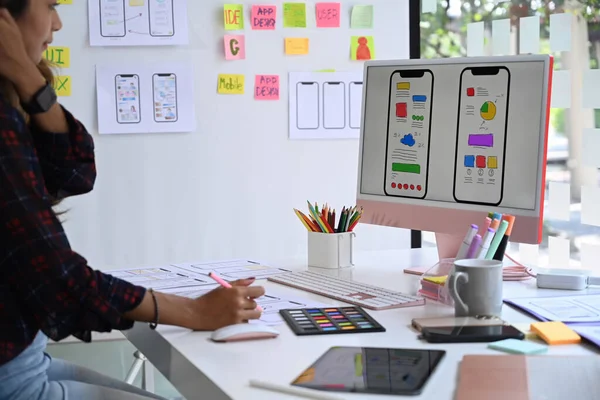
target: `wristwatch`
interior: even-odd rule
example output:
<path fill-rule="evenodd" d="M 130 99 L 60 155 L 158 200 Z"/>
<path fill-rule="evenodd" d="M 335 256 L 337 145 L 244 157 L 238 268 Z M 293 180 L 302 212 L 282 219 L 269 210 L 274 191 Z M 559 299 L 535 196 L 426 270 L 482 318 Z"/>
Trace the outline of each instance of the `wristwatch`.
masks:
<path fill-rule="evenodd" d="M 21 106 L 27 114 L 38 114 L 46 112 L 55 104 L 57 100 L 57 96 L 51 84 L 47 82 L 47 84 L 35 93 L 31 100 L 27 103 L 22 102 Z"/>

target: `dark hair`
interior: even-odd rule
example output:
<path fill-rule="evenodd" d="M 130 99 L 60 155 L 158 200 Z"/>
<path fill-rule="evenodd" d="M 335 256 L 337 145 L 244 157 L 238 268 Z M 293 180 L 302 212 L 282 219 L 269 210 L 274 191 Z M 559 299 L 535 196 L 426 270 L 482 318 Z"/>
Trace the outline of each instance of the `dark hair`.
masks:
<path fill-rule="evenodd" d="M 9 12 L 15 19 L 20 17 L 24 12 L 29 4 L 29 0 L 0 0 L 0 7 L 6 8 Z"/>

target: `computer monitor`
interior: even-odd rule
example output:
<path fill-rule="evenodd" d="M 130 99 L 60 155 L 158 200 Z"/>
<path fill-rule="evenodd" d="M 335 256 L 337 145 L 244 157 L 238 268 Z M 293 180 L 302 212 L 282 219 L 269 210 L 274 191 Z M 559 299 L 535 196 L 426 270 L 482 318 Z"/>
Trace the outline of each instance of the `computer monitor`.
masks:
<path fill-rule="evenodd" d="M 545 182 L 546 155 L 553 59 L 547 55 L 519 55 L 519 56 L 455 58 L 424 60 L 369 61 L 365 63 L 360 140 L 357 203 L 365 209 L 360 222 L 434 232 L 445 239 L 446 254 L 440 253 L 440 257 L 453 257 L 471 224 L 482 225 L 489 211 L 516 216 L 510 242 L 537 244 L 541 241 Z"/>

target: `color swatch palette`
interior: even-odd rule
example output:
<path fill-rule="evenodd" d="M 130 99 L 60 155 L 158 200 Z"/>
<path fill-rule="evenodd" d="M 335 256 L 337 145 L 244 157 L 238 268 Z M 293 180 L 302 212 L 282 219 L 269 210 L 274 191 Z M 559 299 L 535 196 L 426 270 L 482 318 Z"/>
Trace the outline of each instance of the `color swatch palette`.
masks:
<path fill-rule="evenodd" d="M 351 333 L 374 332 L 385 332 L 385 328 L 371 317 L 360 307 L 332 307 L 328 308 L 320 308 L 290 309 L 280 310 L 281 315 L 296 335 L 309 335 L 332 334 Z"/>

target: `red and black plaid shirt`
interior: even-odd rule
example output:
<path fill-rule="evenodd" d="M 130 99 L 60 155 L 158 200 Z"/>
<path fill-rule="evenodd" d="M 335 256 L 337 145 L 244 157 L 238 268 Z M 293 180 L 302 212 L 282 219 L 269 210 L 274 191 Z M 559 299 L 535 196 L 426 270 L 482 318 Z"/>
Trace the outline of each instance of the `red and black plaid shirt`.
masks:
<path fill-rule="evenodd" d="M 53 200 L 92 191 L 96 175 L 93 139 L 80 122 L 65 110 L 69 128 L 69 133 L 50 133 L 28 126 L 18 111 L 0 97 L 0 366 L 18 355 L 29 345 L 40 329 L 50 338 L 57 341 L 71 335 L 87 342 L 91 341 L 91 331 L 105 332 L 114 329 L 129 329 L 134 323 L 122 317 L 123 313 L 133 309 L 140 303 L 146 289 L 91 269 L 84 258 L 72 250 L 61 224 L 51 207 Z"/>

